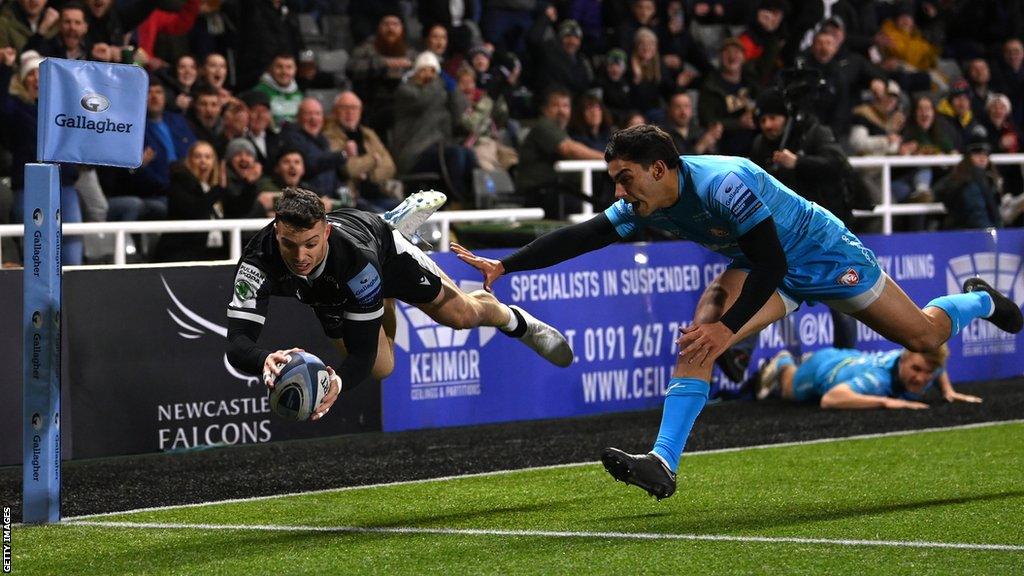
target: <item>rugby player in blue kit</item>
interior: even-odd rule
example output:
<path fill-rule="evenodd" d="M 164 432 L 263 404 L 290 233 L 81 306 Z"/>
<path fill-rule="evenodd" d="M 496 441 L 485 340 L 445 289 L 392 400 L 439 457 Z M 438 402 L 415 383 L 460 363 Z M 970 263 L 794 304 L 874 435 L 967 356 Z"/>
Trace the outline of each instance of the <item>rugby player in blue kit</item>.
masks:
<path fill-rule="evenodd" d="M 944 367 L 950 351 L 945 344 L 938 348 L 922 353 L 905 350 L 896 350 L 880 353 L 848 349 L 826 348 L 804 355 L 799 364 L 786 349 L 779 352 L 760 369 L 756 396 L 759 400 L 775 394 L 785 400 L 800 402 L 814 401 L 826 409 L 927 409 L 929 405 L 921 401 L 933 383 L 937 383 L 942 397 L 948 402 L 980 403 L 980 397 L 956 392 Z"/>
<path fill-rule="evenodd" d="M 668 386 L 658 438 L 649 454 L 633 454 L 607 447 L 600 458 L 614 479 L 640 487 L 660 500 L 676 492 L 675 473 L 687 438 L 708 397 L 713 361 L 728 347 L 795 311 L 801 302 L 820 302 L 853 316 L 888 339 L 918 353 L 935 349 L 975 318 L 984 318 L 1006 332 L 1020 332 L 1024 319 L 1018 307 L 978 277 L 966 280 L 963 293 L 936 298 L 921 310 L 879 266 L 872 252 L 832 214 L 799 196 L 755 164 L 745 158 L 714 156 L 679 156 L 670 136 L 656 126 L 640 125 L 614 133 L 604 154 L 618 201 L 593 219 L 546 234 L 501 261 L 479 257 L 459 246 L 452 247 L 462 260 L 482 271 L 486 289 L 502 274 L 546 267 L 627 238 L 642 227 L 655 227 L 701 244 L 732 259 L 731 265 L 706 288 L 697 305 L 692 324 L 683 329 L 677 343 L 680 351 Z"/>

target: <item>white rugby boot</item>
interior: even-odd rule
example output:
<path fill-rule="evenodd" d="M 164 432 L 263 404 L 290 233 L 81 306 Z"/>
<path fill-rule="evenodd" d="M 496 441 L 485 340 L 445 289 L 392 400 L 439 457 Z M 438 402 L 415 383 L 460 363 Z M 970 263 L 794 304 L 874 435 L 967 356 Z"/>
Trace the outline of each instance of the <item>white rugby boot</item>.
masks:
<path fill-rule="evenodd" d="M 383 214 L 382 218 L 394 229 L 398 231 L 408 238 L 412 238 L 423 224 L 437 210 L 446 202 L 447 198 L 444 193 L 434 190 L 418 191 L 410 195 L 395 208 Z"/>
<path fill-rule="evenodd" d="M 509 308 L 520 314 L 526 325 L 526 332 L 519 339 L 526 345 L 550 362 L 560 367 L 567 367 L 572 363 L 574 358 L 572 350 L 563 334 L 556 329 L 534 317 L 521 307 L 510 304 Z"/>

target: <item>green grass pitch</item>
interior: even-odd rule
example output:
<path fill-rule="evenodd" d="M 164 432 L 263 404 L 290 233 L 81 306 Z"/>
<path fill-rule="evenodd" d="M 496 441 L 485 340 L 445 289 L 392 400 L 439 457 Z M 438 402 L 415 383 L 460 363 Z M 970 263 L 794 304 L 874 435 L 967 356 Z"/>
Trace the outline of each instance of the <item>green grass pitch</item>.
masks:
<path fill-rule="evenodd" d="M 14 528 L 14 574 L 240 574 L 587 574 L 1024 574 L 1024 423 L 693 455 L 682 459 L 679 492 L 659 503 L 635 488 L 613 482 L 598 463 L 352 489 L 80 519 L 60 525 Z"/>

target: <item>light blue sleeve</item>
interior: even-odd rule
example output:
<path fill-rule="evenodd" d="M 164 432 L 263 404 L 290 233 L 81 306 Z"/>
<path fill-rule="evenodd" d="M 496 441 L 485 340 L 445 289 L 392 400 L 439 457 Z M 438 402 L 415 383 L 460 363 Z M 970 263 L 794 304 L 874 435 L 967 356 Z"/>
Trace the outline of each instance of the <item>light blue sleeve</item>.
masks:
<path fill-rule="evenodd" d="M 621 238 L 627 238 L 633 235 L 638 228 L 637 217 L 633 211 L 633 207 L 622 198 L 607 208 L 604 213 L 608 218 Z"/>
<path fill-rule="evenodd" d="M 707 202 L 711 211 L 731 223 L 735 236 L 741 236 L 772 215 L 757 192 L 749 186 L 734 172 L 728 172 L 717 184 L 712 183 L 713 188 L 707 198 Z"/>
<path fill-rule="evenodd" d="M 850 379 L 845 382 L 850 388 L 854 392 L 865 395 L 878 396 L 888 396 L 891 390 L 890 387 L 878 379 L 868 375 L 857 376 Z"/>

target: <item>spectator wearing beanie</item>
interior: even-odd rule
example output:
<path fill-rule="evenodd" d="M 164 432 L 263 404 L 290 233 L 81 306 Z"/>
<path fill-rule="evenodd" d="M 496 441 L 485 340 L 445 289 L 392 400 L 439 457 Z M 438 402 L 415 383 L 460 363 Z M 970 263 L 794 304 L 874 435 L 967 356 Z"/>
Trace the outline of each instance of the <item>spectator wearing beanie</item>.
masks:
<path fill-rule="evenodd" d="M 947 229 L 978 229 L 1002 227 L 1003 222 L 1000 214 L 1000 178 L 989 157 L 991 149 L 987 132 L 982 126 L 976 125 L 968 135 L 964 157 L 948 176 L 942 179 L 935 187 L 936 196 L 946 207 L 946 217 L 942 226 Z"/>
<path fill-rule="evenodd" d="M 581 52 L 582 30 L 574 20 L 565 20 L 558 25 L 557 35 L 553 26 L 552 12 L 545 12 L 538 16 L 527 38 L 527 43 L 534 58 L 533 79 L 533 86 L 537 92 L 541 92 L 547 87 L 555 85 L 563 86 L 575 96 L 581 94 L 587 90 L 593 79 L 593 72 L 588 62 Z"/>
<path fill-rule="evenodd" d="M 261 191 L 257 184 L 263 176 L 262 166 L 257 160 L 255 146 L 246 138 L 235 138 L 229 142 L 226 148 L 224 158 L 226 172 L 225 189 L 223 200 L 224 218 L 256 218 L 268 216 L 264 205 L 256 201 Z"/>
<path fill-rule="evenodd" d="M 441 172 L 442 157 L 450 178 L 455 202 L 471 202 L 472 181 L 472 170 L 477 166 L 476 157 L 471 150 L 455 143 L 453 133 L 456 120 L 461 117 L 467 106 L 466 98 L 457 90 L 448 93 L 439 77 L 440 65 L 436 55 L 430 52 L 423 52 L 416 57 L 413 73 L 397 90 L 395 100 L 395 124 L 392 150 L 400 172 Z"/>

